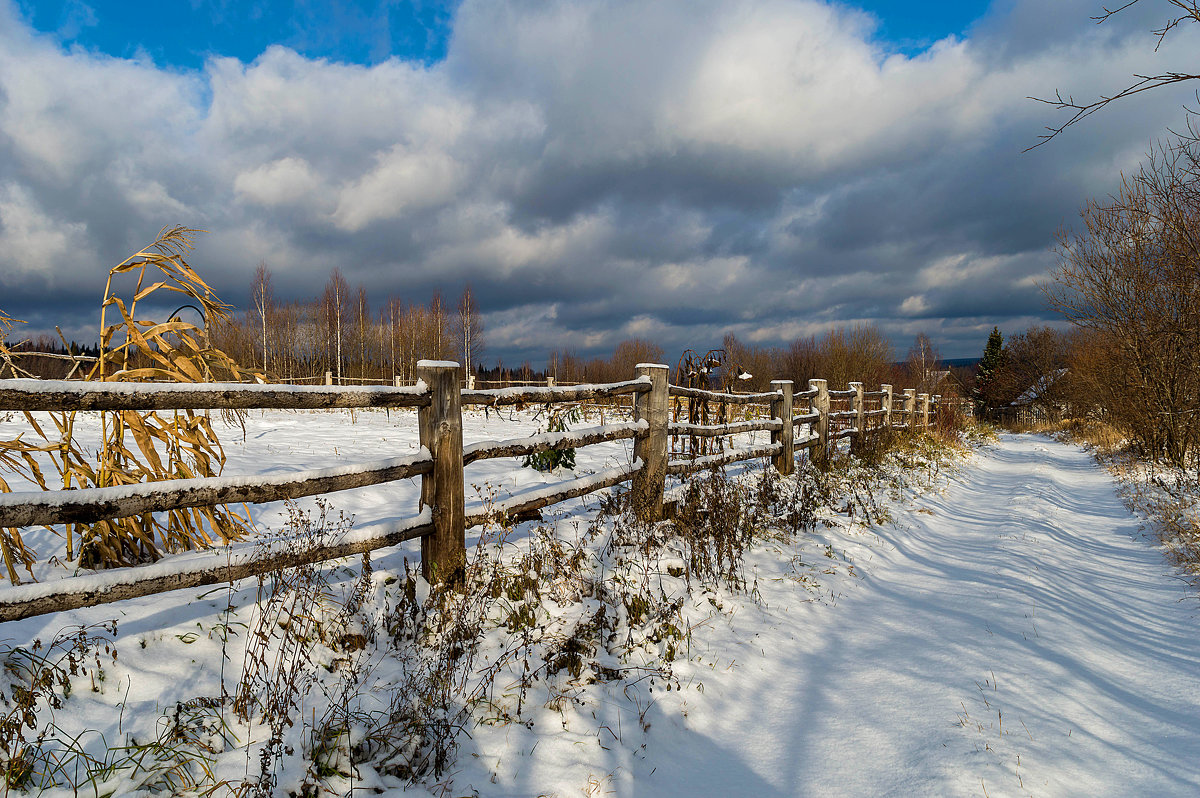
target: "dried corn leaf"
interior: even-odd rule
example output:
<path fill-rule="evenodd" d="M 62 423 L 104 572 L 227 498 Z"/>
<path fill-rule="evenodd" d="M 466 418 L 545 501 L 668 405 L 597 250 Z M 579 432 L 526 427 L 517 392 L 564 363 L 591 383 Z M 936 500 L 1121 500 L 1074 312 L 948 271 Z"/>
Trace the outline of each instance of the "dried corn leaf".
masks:
<path fill-rule="evenodd" d="M 182 294 L 198 306 L 209 325 L 226 319 L 228 307 L 184 260 L 198 231 L 177 227 L 163 229 L 154 243 L 111 268 L 101 307 L 101 353 L 87 379 L 120 382 L 159 381 L 198 382 L 209 380 L 216 374 L 237 380 L 257 373 L 241 369 L 228 355 L 208 345 L 205 330 L 179 319 L 157 320 L 137 319 L 139 303 L 171 293 Z M 122 411 L 102 414 L 102 444 L 96 461 L 73 442 L 74 413 L 49 414 L 58 433 L 53 438 L 31 415 L 25 414 L 40 441 L 21 440 L 0 441 L 0 465 L 35 481 L 45 489 L 51 489 L 41 457 L 50 456 L 63 488 L 126 485 L 162 479 L 220 474 L 225 462 L 224 450 L 208 418 L 189 412 L 168 419 L 151 412 Z M 69 560 L 73 539 L 80 539 L 80 564 L 96 567 L 132 564 L 158 558 L 164 552 L 210 545 L 216 536 L 224 542 L 240 538 L 251 525 L 248 518 L 223 506 L 65 526 Z M 19 561 L 29 567 L 37 555 L 24 547 L 18 529 L 0 532 L 0 544 L 11 581 L 16 581 L 15 566 Z M 128 302 L 115 288 L 116 280 L 136 280 Z M 13 320 L 0 312 L 0 323 L 7 332 Z M 116 324 L 105 323 L 110 311 L 120 317 Z M 7 352 L 0 335 L 0 359 Z M 9 490 L 8 484 L 0 480 L 0 489 Z"/>

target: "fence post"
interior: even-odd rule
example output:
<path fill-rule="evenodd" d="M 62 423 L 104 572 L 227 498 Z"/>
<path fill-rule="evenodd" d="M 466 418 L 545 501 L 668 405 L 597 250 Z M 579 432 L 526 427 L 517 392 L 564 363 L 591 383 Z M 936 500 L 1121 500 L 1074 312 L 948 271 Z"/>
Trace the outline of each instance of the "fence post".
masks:
<path fill-rule="evenodd" d="M 922 429 L 928 429 L 929 423 L 930 397 L 928 393 L 923 393 L 918 396 L 921 418 L 920 425 Z"/>
<path fill-rule="evenodd" d="M 461 369 L 456 362 L 423 360 L 417 363 L 417 377 L 429 386 L 431 403 L 419 409 L 419 442 L 429 450 L 434 460 L 433 472 L 422 477 L 421 507 L 431 506 L 435 531 L 421 539 L 422 574 L 431 585 L 441 581 L 459 588 L 463 583 L 466 561 L 462 424 L 460 383 Z"/>
<path fill-rule="evenodd" d="M 889 384 L 881 384 L 881 390 L 884 395 L 882 399 L 882 409 L 884 410 L 883 421 L 884 428 L 891 430 L 892 420 L 893 386 Z"/>
<path fill-rule="evenodd" d="M 332 371 L 325 371 L 325 385 L 329 386 L 333 385 L 333 375 Z"/>
<path fill-rule="evenodd" d="M 931 405 L 931 409 L 933 413 L 934 423 L 938 423 L 941 416 L 938 411 L 938 407 L 941 399 L 941 395 L 933 395 L 930 397 Z"/>
<path fill-rule="evenodd" d="M 816 426 L 818 438 L 817 446 L 809 451 L 816 453 L 815 461 L 823 462 L 828 458 L 830 398 L 828 394 L 827 381 L 823 379 L 809 379 L 809 390 L 817 390 L 817 396 L 811 400 L 811 409 L 819 414 Z"/>
<path fill-rule="evenodd" d="M 794 466 L 793 380 L 774 380 L 770 385 L 781 393 L 771 400 L 771 412 L 774 417 L 783 421 L 782 429 L 771 432 L 771 442 L 782 444 L 781 452 L 773 457 L 773 465 L 779 473 L 786 476 L 793 472 Z"/>
<path fill-rule="evenodd" d="M 556 378 L 553 376 L 548 376 L 546 379 L 546 383 L 548 388 L 552 388 L 556 386 Z"/>
<path fill-rule="evenodd" d="M 649 377 L 651 381 L 651 391 L 635 394 L 633 413 L 634 420 L 647 419 L 649 430 L 634 440 L 634 457 L 641 460 L 643 465 L 634 475 L 631 490 L 634 510 L 640 520 L 651 523 L 661 520 L 663 511 L 663 498 L 668 457 L 669 405 L 668 365 L 640 363 L 636 367 L 636 377 Z"/>
<path fill-rule="evenodd" d="M 915 430 L 916 426 L 916 421 L 915 417 L 916 411 L 916 389 L 905 389 L 903 402 L 905 415 L 905 424 L 908 429 Z"/>
<path fill-rule="evenodd" d="M 849 388 L 856 392 L 852 398 L 852 410 L 856 413 L 855 420 L 855 427 L 857 431 L 851 441 L 851 452 L 859 452 L 862 448 L 866 434 L 865 421 L 864 391 L 863 382 L 848 382 Z"/>

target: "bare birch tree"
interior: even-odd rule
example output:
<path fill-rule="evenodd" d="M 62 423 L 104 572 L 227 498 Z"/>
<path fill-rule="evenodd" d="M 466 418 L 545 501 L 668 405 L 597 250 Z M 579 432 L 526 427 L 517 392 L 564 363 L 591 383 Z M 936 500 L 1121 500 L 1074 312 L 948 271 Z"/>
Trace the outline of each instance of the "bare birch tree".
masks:
<path fill-rule="evenodd" d="M 448 321 L 441 290 L 434 292 L 430 302 L 428 315 L 430 336 L 425 356 L 434 359 L 445 359 L 448 353 L 446 345 L 449 338 Z"/>
<path fill-rule="evenodd" d="M 327 344 L 332 351 L 335 375 L 340 380 L 343 374 L 343 339 L 345 323 L 349 306 L 349 286 L 338 268 L 334 267 L 331 271 L 330 277 L 325 287 L 321 302 L 321 313 L 327 337 Z"/>
<path fill-rule="evenodd" d="M 353 333 L 357 343 L 360 379 L 365 380 L 368 375 L 368 342 L 371 337 L 370 332 L 371 321 L 366 291 L 364 287 L 360 284 L 355 291 L 354 306 L 354 328 Z"/>
<path fill-rule="evenodd" d="M 467 284 L 458 303 L 455 330 L 461 342 L 461 356 L 465 374 L 471 374 L 475 364 L 482 356 L 484 350 L 483 333 L 483 322 L 479 315 L 471 285 Z"/>
<path fill-rule="evenodd" d="M 268 327 L 274 322 L 271 318 L 273 309 L 273 302 L 271 280 L 271 274 L 265 262 L 260 262 L 256 268 L 255 274 L 251 286 L 251 301 L 249 310 L 250 322 L 258 329 L 261 348 L 262 366 L 264 372 L 268 371 Z"/>
<path fill-rule="evenodd" d="M 940 353 L 927 334 L 921 331 L 916 337 L 913 344 L 909 350 L 906 366 L 909 378 L 919 393 L 936 393 L 941 357 Z"/>

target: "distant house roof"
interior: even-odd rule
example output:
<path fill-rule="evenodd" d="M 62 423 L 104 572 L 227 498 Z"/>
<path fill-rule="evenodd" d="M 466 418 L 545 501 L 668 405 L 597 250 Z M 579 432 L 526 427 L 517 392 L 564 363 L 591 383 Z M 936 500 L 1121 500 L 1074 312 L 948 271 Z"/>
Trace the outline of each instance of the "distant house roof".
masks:
<path fill-rule="evenodd" d="M 1042 376 L 1036 381 L 1011 403 L 1011 406 L 1023 406 L 1031 404 L 1047 392 L 1069 369 L 1062 368 Z"/>

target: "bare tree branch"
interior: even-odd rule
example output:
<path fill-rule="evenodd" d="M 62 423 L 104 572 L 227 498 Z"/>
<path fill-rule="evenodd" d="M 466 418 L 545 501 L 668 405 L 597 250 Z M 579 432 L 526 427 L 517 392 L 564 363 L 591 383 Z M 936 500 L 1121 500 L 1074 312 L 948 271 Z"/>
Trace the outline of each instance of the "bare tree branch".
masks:
<path fill-rule="evenodd" d="M 1115 94 L 1104 96 L 1090 102 L 1077 102 L 1070 94 L 1065 98 L 1057 90 L 1053 99 L 1031 97 L 1026 98 L 1052 106 L 1058 110 L 1074 113 L 1060 126 L 1046 126 L 1046 132 L 1038 136 L 1039 141 L 1023 151 L 1027 152 L 1041 146 L 1053 139 L 1071 126 L 1099 111 L 1116 101 L 1147 91 L 1192 80 L 1200 80 L 1200 73 L 1168 71 L 1157 75 L 1135 75 L 1136 81 Z M 1200 0 L 1165 0 L 1179 11 L 1160 28 L 1153 30 L 1157 40 L 1154 51 L 1158 51 L 1167 35 L 1185 22 L 1200 22 Z M 1113 9 L 1104 8 L 1102 13 L 1092 18 L 1097 24 L 1102 24 L 1114 16 L 1141 2 L 1141 0 L 1131 0 Z"/>

